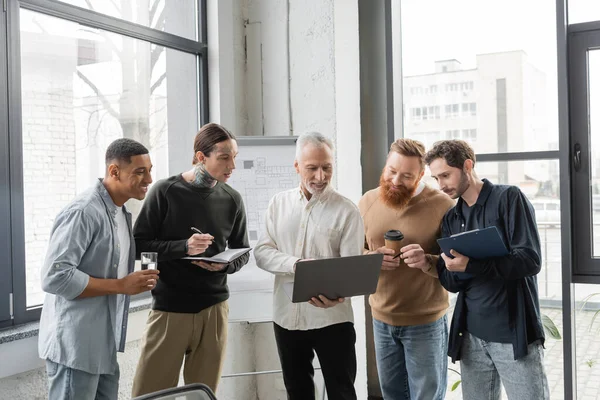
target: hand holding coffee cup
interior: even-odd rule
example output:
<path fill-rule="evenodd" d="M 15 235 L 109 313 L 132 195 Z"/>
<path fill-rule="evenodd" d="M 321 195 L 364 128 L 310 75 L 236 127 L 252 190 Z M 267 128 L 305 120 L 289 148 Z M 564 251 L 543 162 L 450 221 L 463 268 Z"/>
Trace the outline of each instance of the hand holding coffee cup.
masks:
<path fill-rule="evenodd" d="M 404 238 L 404 236 L 402 232 L 398 230 L 390 230 L 385 233 L 384 237 L 385 241 L 385 247 L 394 250 L 393 258 L 397 258 L 400 253 L 402 247 L 401 242 Z"/>
<path fill-rule="evenodd" d="M 404 237 L 402 233 L 396 229 L 392 231 L 388 231 L 384 236 L 385 241 L 385 245 L 375 250 L 376 253 L 384 254 L 381 270 L 386 271 L 394 270 L 400 267 L 400 262 L 401 260 L 397 257 L 400 253 L 400 249 L 401 247 L 400 242 Z"/>

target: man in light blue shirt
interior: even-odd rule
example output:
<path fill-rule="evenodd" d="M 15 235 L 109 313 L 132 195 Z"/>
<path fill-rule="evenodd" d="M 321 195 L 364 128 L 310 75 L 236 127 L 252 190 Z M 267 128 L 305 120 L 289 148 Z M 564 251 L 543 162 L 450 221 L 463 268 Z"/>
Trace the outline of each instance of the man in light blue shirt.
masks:
<path fill-rule="evenodd" d="M 118 139 L 110 144 L 106 152 L 106 176 L 66 206 L 56 217 L 51 233 L 46 257 L 42 270 L 42 288 L 47 293 L 42 312 L 39 331 L 39 356 L 46 361 L 50 400 L 118 399 L 119 373 L 116 352 L 124 350 L 129 296 L 153 289 L 158 278 L 158 270 L 146 270 L 134 272 L 135 250 L 130 214 L 123 204 L 131 198 L 143 200 L 152 180 L 150 173 L 152 166 L 147 148 L 132 139 Z"/>

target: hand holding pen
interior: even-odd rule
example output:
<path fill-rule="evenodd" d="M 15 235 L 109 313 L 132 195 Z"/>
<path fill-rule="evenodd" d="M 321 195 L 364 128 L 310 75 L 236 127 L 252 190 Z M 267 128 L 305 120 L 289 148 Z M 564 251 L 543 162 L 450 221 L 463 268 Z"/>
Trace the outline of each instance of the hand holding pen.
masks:
<path fill-rule="evenodd" d="M 214 238 L 212 235 L 203 233 L 198 229 L 194 227 L 189 228 L 194 232 L 195 232 L 188 240 L 187 244 L 188 250 L 187 254 L 191 256 L 201 254 L 205 252 L 207 248 L 211 245 Z"/>

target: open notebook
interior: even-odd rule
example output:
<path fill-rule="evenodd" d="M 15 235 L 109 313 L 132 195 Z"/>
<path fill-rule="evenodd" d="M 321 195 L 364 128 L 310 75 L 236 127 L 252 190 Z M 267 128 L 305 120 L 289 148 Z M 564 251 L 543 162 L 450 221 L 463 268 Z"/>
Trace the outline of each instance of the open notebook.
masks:
<path fill-rule="evenodd" d="M 214 263 L 221 263 L 226 264 L 231 262 L 243 255 L 251 251 L 251 248 L 238 248 L 236 249 L 228 249 L 222 252 L 211 257 L 196 256 L 192 256 L 184 257 L 184 259 L 194 260 L 199 261 L 197 260 L 204 261 Z"/>

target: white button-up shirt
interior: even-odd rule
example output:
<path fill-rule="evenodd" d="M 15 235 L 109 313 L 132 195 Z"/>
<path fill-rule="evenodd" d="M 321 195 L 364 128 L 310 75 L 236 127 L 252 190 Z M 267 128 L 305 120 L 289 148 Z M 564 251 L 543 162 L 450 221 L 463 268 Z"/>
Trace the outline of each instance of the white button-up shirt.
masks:
<path fill-rule="evenodd" d="M 254 250 L 258 267 L 275 274 L 273 320 L 280 326 L 289 330 L 303 330 L 316 329 L 343 322 L 353 322 L 353 313 L 350 299 L 329 309 L 317 308 L 308 303 L 293 303 L 283 290 L 283 284 L 294 281 L 294 264 L 300 259 L 314 259 L 361 255 L 364 244 L 364 228 L 360 213 L 355 204 L 331 188 L 326 189 L 324 193 L 312 196 L 308 201 L 300 189 L 296 188 L 276 194 L 271 200 L 265 218 L 266 228 Z"/>

